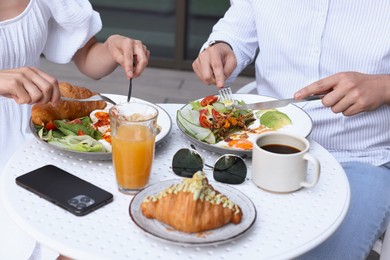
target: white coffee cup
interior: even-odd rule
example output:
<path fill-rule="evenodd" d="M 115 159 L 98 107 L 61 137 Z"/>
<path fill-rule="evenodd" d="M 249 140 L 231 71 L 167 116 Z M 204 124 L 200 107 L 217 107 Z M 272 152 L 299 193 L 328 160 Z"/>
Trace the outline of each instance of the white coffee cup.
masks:
<path fill-rule="evenodd" d="M 282 193 L 290 192 L 298 190 L 303 187 L 309 188 L 314 186 L 318 183 L 320 175 L 320 164 L 318 159 L 308 152 L 310 147 L 310 143 L 306 138 L 293 134 L 278 132 L 267 132 L 260 135 L 256 140 L 253 147 L 252 164 L 252 181 L 259 187 L 268 191 Z M 308 161 L 312 164 L 312 176 L 311 181 L 308 181 Z"/>

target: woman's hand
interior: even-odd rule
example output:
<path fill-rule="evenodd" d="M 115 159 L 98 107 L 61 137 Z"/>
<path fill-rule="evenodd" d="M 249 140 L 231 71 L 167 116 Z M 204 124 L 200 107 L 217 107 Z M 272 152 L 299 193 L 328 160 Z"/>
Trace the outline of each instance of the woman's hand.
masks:
<path fill-rule="evenodd" d="M 29 67 L 22 67 L 14 69 L 0 71 L 0 95 L 14 99 L 19 104 L 29 104 L 40 103 L 57 102 L 60 98 L 61 95 L 59 90 L 58 81 L 49 75 L 35 68 Z"/>
<path fill-rule="evenodd" d="M 129 38 L 119 35 L 111 35 L 105 43 L 113 59 L 124 68 L 126 74 L 128 78 L 139 77 L 148 64 L 148 60 L 150 56 L 150 53 L 146 46 L 140 41 Z"/>
<path fill-rule="evenodd" d="M 219 88 L 224 87 L 225 81 L 231 74 L 237 66 L 237 61 L 234 53 L 229 45 L 225 43 L 221 42 L 208 48 L 199 54 L 199 55 L 192 65 L 193 70 L 201 81 L 208 85 L 215 84 Z"/>
<path fill-rule="evenodd" d="M 375 110 L 380 106 L 386 104 L 390 105 L 390 75 L 371 75 L 354 72 L 342 72 L 320 80 L 309 85 L 297 92 L 294 96 L 297 99 L 301 99 L 314 94 L 324 93 L 329 92 L 322 99 L 323 106 L 330 107 L 334 113 L 343 113 L 343 115 L 348 116 L 354 115 L 362 112 Z"/>
<path fill-rule="evenodd" d="M 99 79 L 108 75 L 116 69 L 119 63 L 123 68 L 128 79 L 140 76 L 146 67 L 150 56 L 150 53 L 146 46 L 140 41 L 119 35 L 112 35 L 103 43 L 98 42 L 95 37 L 91 38 L 85 46 L 77 51 L 73 58 L 74 62 L 82 73 L 94 79 Z"/>

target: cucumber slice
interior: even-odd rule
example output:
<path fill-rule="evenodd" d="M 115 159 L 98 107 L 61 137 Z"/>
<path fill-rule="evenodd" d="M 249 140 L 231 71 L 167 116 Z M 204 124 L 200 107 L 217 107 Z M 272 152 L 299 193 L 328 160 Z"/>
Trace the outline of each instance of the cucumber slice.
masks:
<path fill-rule="evenodd" d="M 215 137 L 214 135 L 210 129 L 206 128 L 204 128 L 191 122 L 186 119 L 185 118 L 180 110 L 178 110 L 177 114 L 177 118 L 180 123 L 186 131 L 187 131 L 193 135 L 193 137 L 201 141 L 206 141 L 207 138 L 207 142 L 214 142 L 215 144 Z M 214 136 L 214 141 L 213 139 L 212 135 L 213 136 Z M 211 134 L 212 136 L 209 135 Z"/>
<path fill-rule="evenodd" d="M 210 144 L 214 144 L 216 143 L 216 139 L 214 133 L 210 132 L 210 134 L 203 140 L 206 142 Z"/>
<path fill-rule="evenodd" d="M 200 114 L 198 110 L 186 109 L 182 109 L 184 110 L 180 110 L 181 112 L 182 117 L 188 121 L 199 126 L 200 126 L 199 119 Z"/>
<path fill-rule="evenodd" d="M 177 123 L 179 127 L 179 129 L 183 130 L 184 132 L 192 136 L 193 136 L 193 133 L 188 132 L 188 131 L 179 120 L 179 118 L 177 115 Z"/>
<path fill-rule="evenodd" d="M 226 111 L 226 107 L 223 103 L 219 102 L 214 102 L 212 105 L 216 111 L 224 113 L 222 112 Z"/>
<path fill-rule="evenodd" d="M 179 109 L 177 112 L 177 119 L 178 123 L 183 127 L 181 128 L 185 128 L 183 129 L 192 136 L 195 137 L 196 132 L 190 127 L 189 127 L 187 122 L 188 122 L 183 116 L 183 115 L 180 111 Z"/>

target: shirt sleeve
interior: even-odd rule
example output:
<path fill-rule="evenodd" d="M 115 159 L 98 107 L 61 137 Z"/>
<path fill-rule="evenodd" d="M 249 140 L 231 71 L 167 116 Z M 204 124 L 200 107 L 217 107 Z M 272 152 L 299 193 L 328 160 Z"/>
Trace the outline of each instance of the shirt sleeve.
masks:
<path fill-rule="evenodd" d="M 52 15 L 48 22 L 48 38 L 43 53 L 48 60 L 58 63 L 67 63 L 71 61 L 75 53 L 82 47 L 95 35 L 101 30 L 102 24 L 100 16 L 92 7 L 88 0 L 45 0 Z"/>
<path fill-rule="evenodd" d="M 214 25 L 213 29 L 206 43 L 203 45 L 201 50 L 205 49 L 209 44 L 211 42 L 221 40 L 219 41 L 224 41 L 230 44 L 235 54 L 237 61 L 237 66 L 230 77 L 226 80 L 232 82 L 237 77 L 240 72 L 252 62 L 256 54 L 258 47 L 256 24 L 251 0 L 231 0 L 231 6 L 227 11 L 222 19 L 220 19 L 216 25 Z"/>

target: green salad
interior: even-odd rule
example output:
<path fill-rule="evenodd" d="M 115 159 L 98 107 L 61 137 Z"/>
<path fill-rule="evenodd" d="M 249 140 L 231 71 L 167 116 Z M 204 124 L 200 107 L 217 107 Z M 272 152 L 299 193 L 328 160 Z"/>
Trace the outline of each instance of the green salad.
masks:
<path fill-rule="evenodd" d="M 83 152 L 108 152 L 101 142 L 97 141 L 102 139 L 102 133 L 92 127 L 92 122 L 89 116 L 88 116 L 70 121 L 65 119 L 63 120 L 55 120 L 48 123 L 43 126 L 39 126 L 35 125 L 35 128 L 40 139 L 41 139 L 53 145 L 61 148 Z"/>
<path fill-rule="evenodd" d="M 189 135 L 203 142 L 211 144 L 215 144 L 223 140 L 228 140 L 230 135 L 237 132 L 249 130 L 248 134 L 252 128 L 258 127 L 259 124 L 270 130 L 277 130 L 285 126 L 292 124 L 291 119 L 284 113 L 276 109 L 262 110 L 255 111 L 246 109 L 238 109 L 234 106 L 227 106 L 218 100 L 218 96 L 213 95 L 205 97 L 201 100 L 192 101 L 184 108 L 178 111 L 177 112 L 177 120 L 182 129 Z M 235 101 L 239 104 L 245 104 L 245 101 Z M 256 120 L 258 122 L 253 126 L 253 125 Z"/>

